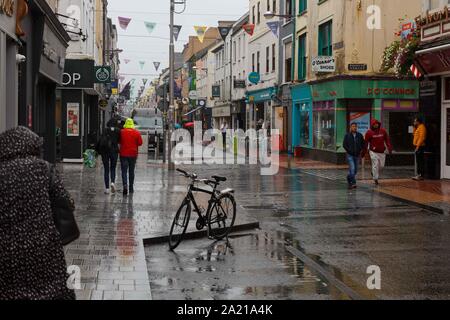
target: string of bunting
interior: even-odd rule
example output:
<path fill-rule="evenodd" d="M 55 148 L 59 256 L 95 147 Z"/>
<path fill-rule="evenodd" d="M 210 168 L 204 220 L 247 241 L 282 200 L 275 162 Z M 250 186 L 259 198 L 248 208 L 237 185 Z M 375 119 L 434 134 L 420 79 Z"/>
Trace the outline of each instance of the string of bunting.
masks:
<path fill-rule="evenodd" d="M 194 26 L 194 30 L 199 41 L 203 44 L 208 27 L 206 26 L 198 26 Z M 118 16 L 119 25 L 122 29 L 126 31 L 132 20 L 132 18 Z M 268 22 L 267 25 L 274 35 L 278 37 L 279 22 Z M 152 34 L 158 24 L 154 22 L 144 21 L 144 25 L 148 33 Z M 231 30 L 231 27 L 223 27 L 218 27 L 219 33 L 224 40 L 228 35 Z M 255 28 L 255 24 L 246 24 L 241 27 L 251 36 L 253 36 Z M 182 28 L 181 25 L 174 25 L 174 38 L 177 42 Z"/>

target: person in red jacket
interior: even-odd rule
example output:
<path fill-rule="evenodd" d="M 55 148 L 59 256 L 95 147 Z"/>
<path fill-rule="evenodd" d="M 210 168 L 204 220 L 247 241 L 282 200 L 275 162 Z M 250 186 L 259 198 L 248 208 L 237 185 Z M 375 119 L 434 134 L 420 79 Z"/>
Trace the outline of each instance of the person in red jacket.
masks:
<path fill-rule="evenodd" d="M 385 166 L 386 156 L 386 148 L 391 155 L 393 150 L 389 136 L 385 129 L 381 128 L 381 123 L 375 119 L 371 119 L 371 128 L 367 132 L 365 138 L 366 144 L 368 148 L 372 164 L 372 174 L 375 184 L 378 185 L 379 183 L 379 178 L 381 169 Z"/>
<path fill-rule="evenodd" d="M 123 128 L 120 135 L 120 156 L 122 176 L 123 188 L 123 194 L 127 196 L 128 192 L 134 193 L 134 186 L 135 170 L 139 147 L 142 146 L 143 142 L 141 134 L 135 128 L 134 121 L 131 119 L 127 119 Z M 128 172 L 129 174 L 129 180 L 128 177 Z"/>

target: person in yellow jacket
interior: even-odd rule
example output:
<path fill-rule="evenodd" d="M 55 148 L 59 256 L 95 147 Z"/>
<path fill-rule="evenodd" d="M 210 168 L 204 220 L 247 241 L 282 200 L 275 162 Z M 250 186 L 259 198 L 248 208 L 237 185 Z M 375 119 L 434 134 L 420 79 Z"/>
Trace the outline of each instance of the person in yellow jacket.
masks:
<path fill-rule="evenodd" d="M 425 164 L 425 156 L 424 158 L 425 151 L 425 147 L 427 136 L 427 130 L 423 120 L 421 117 L 417 117 L 414 121 L 414 135 L 413 144 L 415 148 L 415 156 L 417 167 L 417 176 L 414 177 L 413 180 L 423 180 Z"/>

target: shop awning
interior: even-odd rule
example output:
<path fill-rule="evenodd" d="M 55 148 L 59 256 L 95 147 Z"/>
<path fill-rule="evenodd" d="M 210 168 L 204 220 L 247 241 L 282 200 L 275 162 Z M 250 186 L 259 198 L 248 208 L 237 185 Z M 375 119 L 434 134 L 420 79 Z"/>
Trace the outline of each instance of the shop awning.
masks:
<path fill-rule="evenodd" d="M 450 72 L 450 44 L 438 46 L 417 51 L 416 54 L 416 61 L 423 71 L 428 75 L 446 72 Z"/>

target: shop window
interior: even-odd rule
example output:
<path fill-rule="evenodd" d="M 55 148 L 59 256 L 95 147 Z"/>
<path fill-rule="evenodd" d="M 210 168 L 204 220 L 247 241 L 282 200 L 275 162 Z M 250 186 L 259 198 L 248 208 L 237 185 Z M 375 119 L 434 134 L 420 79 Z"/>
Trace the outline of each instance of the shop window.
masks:
<path fill-rule="evenodd" d="M 389 134 L 394 151 L 395 152 L 412 152 L 412 136 L 408 129 L 413 125 L 414 119 L 417 115 L 417 112 L 383 112 L 383 126 Z"/>
<path fill-rule="evenodd" d="M 305 146 L 309 146 L 311 142 L 310 139 L 310 113 L 308 109 L 307 110 L 306 105 L 303 105 L 300 112 L 300 145 Z"/>
<path fill-rule="evenodd" d="M 446 101 L 450 101 L 450 78 L 444 78 L 444 79 L 445 84 L 444 82 L 445 93 L 444 100 Z"/>
<path fill-rule="evenodd" d="M 335 126 L 335 117 L 334 102 L 332 101 L 325 102 L 315 103 L 313 113 L 314 147 L 318 149 L 336 151 Z"/>

